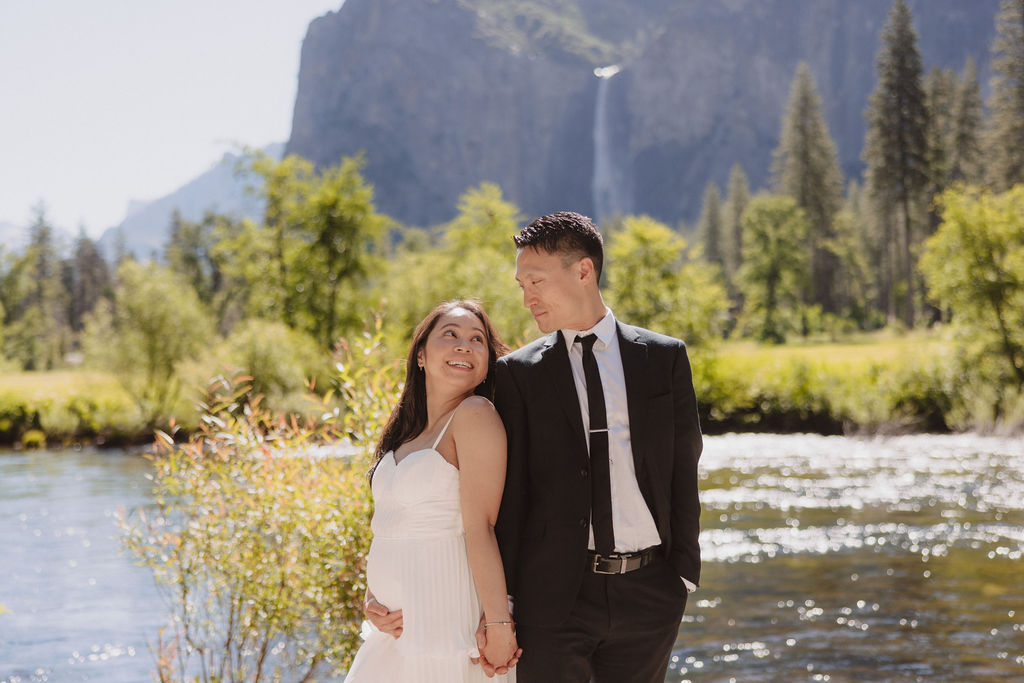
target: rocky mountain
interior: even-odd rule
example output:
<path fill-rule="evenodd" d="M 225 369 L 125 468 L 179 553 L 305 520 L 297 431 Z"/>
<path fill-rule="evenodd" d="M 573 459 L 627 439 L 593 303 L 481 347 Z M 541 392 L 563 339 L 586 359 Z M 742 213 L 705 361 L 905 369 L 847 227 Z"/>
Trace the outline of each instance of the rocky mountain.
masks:
<path fill-rule="evenodd" d="M 411 225 L 429 225 L 449 219 L 463 190 L 484 181 L 493 181 L 529 215 L 570 208 L 603 218 L 615 212 L 647 213 L 672 224 L 695 219 L 706 182 L 715 181 L 723 188 L 733 163 L 741 163 L 755 189 L 765 185 L 792 79 L 799 61 L 807 62 L 821 93 L 845 174 L 860 176 L 866 100 L 875 83 L 874 61 L 891 0 L 458 0 L 346 0 L 339 10 L 314 20 L 304 41 L 292 133 L 285 149 L 327 166 L 363 150 L 379 209 Z M 976 60 L 983 83 L 987 82 L 989 54 L 999 0 L 909 0 L 925 65 L 960 70 L 969 56 Z"/>
<path fill-rule="evenodd" d="M 241 158 L 238 154 L 226 153 L 212 168 L 166 196 L 149 202 L 132 202 L 123 221 L 117 226 L 106 230 L 97 241 L 101 251 L 108 259 L 113 259 L 119 247 L 141 259 L 161 256 L 168 240 L 172 214 L 176 210 L 188 221 L 199 221 L 207 211 L 221 214 L 257 218 L 262 215 L 262 203 L 259 197 L 247 191 L 247 186 L 254 185 L 255 181 L 238 172 L 238 164 Z M 266 146 L 263 151 L 275 158 L 280 159 L 284 148 L 283 142 Z"/>

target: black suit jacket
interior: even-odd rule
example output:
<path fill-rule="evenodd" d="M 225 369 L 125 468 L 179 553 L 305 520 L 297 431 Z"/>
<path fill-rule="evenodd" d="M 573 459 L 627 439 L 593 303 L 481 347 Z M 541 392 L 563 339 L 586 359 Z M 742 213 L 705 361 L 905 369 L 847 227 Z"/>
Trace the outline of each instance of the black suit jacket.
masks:
<path fill-rule="evenodd" d="M 560 332 L 554 332 L 498 360 L 495 379 L 495 404 L 507 428 L 509 466 L 496 531 L 510 594 L 514 595 L 516 620 L 524 624 L 550 625 L 562 622 L 569 615 L 586 570 L 590 512 L 590 490 L 588 449 L 568 354 Z M 639 487 L 657 526 L 665 556 L 679 575 L 698 584 L 700 569 L 697 466 L 702 444 L 690 366 L 683 341 L 618 322 L 618 336 L 626 387 L 632 449 Z"/>

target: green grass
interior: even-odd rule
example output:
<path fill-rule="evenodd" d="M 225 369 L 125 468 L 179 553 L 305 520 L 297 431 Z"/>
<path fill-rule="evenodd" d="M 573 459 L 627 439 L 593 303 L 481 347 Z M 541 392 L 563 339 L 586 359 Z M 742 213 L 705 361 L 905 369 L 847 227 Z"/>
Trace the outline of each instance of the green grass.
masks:
<path fill-rule="evenodd" d="M 19 445 L 25 442 L 38 443 L 40 433 L 45 434 L 47 441 L 55 443 L 68 443 L 78 441 L 112 442 L 137 441 L 148 438 L 141 417 L 130 396 L 113 376 L 102 372 L 71 370 L 45 372 L 0 373 L 0 443 Z"/>

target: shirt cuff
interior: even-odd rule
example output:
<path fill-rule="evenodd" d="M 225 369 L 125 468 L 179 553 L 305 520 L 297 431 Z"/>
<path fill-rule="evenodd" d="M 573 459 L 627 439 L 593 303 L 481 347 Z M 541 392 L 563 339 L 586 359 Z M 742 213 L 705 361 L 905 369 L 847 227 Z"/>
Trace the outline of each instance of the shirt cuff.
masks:
<path fill-rule="evenodd" d="M 694 592 L 696 590 L 697 586 L 687 579 L 683 577 L 680 577 L 684 583 L 687 589 L 687 592 L 690 593 Z"/>

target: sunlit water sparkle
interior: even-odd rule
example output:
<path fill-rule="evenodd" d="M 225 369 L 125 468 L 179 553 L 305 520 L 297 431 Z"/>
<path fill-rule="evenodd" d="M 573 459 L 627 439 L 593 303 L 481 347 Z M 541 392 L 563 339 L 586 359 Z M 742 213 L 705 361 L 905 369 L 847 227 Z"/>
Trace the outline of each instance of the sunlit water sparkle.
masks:
<path fill-rule="evenodd" d="M 807 681 L 1024 681 L 1024 485 L 1024 440 L 969 435 L 853 438 L 800 435 L 727 435 L 707 438 L 701 461 L 704 571 L 699 590 L 691 598 L 670 665 L 668 681 L 714 682 Z M 116 452 L 0 452 L 0 606 L 0 683 L 39 681 L 95 681 L 131 683 L 152 680 L 149 644 L 164 623 L 165 610 L 148 573 L 119 552 L 114 521 L 117 508 L 147 504 L 149 464 L 140 457 Z"/>

